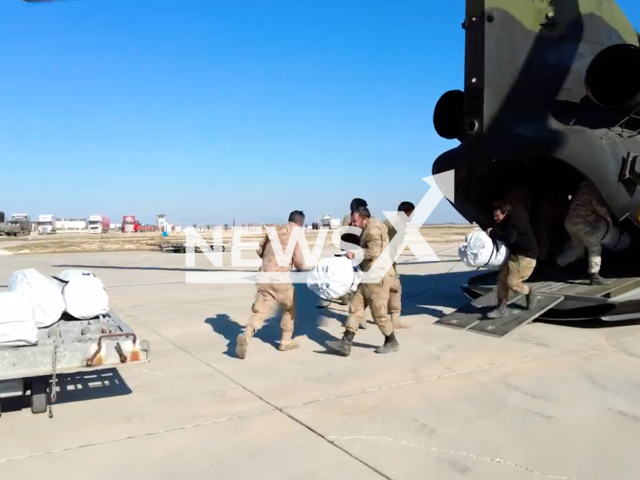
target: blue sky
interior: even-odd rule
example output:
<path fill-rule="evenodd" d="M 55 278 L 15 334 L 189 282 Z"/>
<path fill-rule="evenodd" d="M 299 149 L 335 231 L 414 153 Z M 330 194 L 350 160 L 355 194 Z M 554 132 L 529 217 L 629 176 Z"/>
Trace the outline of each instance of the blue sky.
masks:
<path fill-rule="evenodd" d="M 168 213 L 170 221 L 181 223 L 272 222 L 284 221 L 292 209 L 304 209 L 310 222 L 325 213 L 342 216 L 355 195 L 368 200 L 375 214 L 395 208 L 402 199 L 418 203 L 428 188 L 421 178 L 430 175 L 433 159 L 458 143 L 441 139 L 433 131 L 432 114 L 436 100 L 448 89 L 462 88 L 464 1 L 322 0 L 71 0 L 39 4 L 2 0 L 0 56 L 0 163 L 2 174 L 0 211 L 65 216 L 109 215 L 112 219 L 135 213 L 143 222 L 152 222 L 156 213 Z M 443 201 L 429 222 L 463 221 L 460 216 Z M 632 0 L 617 1 L 635 24 L 640 8 Z"/>

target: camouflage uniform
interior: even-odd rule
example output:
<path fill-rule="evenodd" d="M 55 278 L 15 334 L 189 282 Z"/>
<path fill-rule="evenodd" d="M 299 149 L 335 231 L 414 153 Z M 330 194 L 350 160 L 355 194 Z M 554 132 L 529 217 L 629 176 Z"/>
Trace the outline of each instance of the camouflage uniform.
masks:
<path fill-rule="evenodd" d="M 403 325 L 400 323 L 401 305 L 401 298 L 402 290 L 400 278 L 397 269 L 397 264 L 394 260 L 393 265 L 393 269 L 395 273 L 394 283 L 391 287 L 388 309 L 391 316 L 391 320 L 395 329 L 402 328 Z M 397 233 L 389 219 L 384 222 L 387 227 L 389 240 L 390 243 Z"/>
<path fill-rule="evenodd" d="M 292 283 L 267 283 L 263 281 L 258 281 L 256 294 L 252 309 L 253 313 L 247 322 L 244 333 L 238 336 L 236 352 L 240 358 L 245 358 L 248 343 L 257 330 L 261 328 L 265 321 L 278 306 L 284 310 L 280 323 L 281 329 L 281 339 L 278 349 L 283 351 L 292 349 L 296 347 L 292 339 L 294 327 L 294 312 L 295 306 L 294 295 L 295 291 Z M 283 267 L 279 266 L 269 236 L 265 235 L 257 252 L 262 259 L 262 266 L 258 272 L 290 272 L 292 264 L 298 270 L 306 270 L 299 242 L 295 247 L 290 265 Z M 294 228 L 298 226 L 294 222 L 289 222 L 283 227 L 277 229 L 278 236 L 283 253 L 285 251 Z"/>
<path fill-rule="evenodd" d="M 357 291 L 353 294 L 348 294 L 344 296 L 339 300 L 342 305 L 348 305 L 348 312 L 350 315 L 354 313 L 353 306 L 354 308 L 353 302 L 356 301 L 356 310 L 364 312 L 359 317 L 361 320 L 360 327 L 366 330 L 367 323 L 364 317 L 364 313 L 367 307 L 366 303 L 361 296 L 356 299 Z M 351 214 L 347 214 L 343 217 L 342 226 L 351 226 Z"/>
<path fill-rule="evenodd" d="M 337 342 L 328 342 L 327 346 L 345 355 L 349 355 L 351 344 L 356 332 L 364 317 L 364 308 L 369 305 L 374 320 L 385 337 L 385 344 L 375 351 L 379 353 L 387 353 L 398 349 L 398 345 L 394 335 L 393 324 L 388 321 L 387 314 L 391 289 L 395 284 L 397 275 L 393 268 L 389 268 L 385 273 L 381 281 L 377 283 L 361 283 L 351 303 L 352 311 L 348 318 L 343 339 Z M 370 218 L 361 235 L 361 246 L 365 252 L 361 267 L 364 272 L 369 272 L 374 264 L 383 253 L 389 242 L 386 224 L 375 218 Z"/>
<path fill-rule="evenodd" d="M 589 259 L 589 274 L 596 276 L 600 273 L 601 261 L 601 241 L 594 228 L 594 224 L 603 218 L 611 225 L 611 217 L 598 191 L 590 181 L 581 182 L 580 187 L 573 197 L 564 225 L 570 236 L 574 250 L 567 253 L 558 258 L 558 263 L 563 266 L 575 260 L 578 256 L 582 256 L 586 247 Z"/>

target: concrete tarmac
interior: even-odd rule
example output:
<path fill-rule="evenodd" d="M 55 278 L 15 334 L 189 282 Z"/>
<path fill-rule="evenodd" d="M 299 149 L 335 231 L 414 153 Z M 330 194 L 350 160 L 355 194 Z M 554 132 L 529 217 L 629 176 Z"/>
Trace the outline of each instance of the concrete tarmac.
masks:
<path fill-rule="evenodd" d="M 156 252 L 90 253 L 3 256 L 0 262 L 0 285 L 5 286 L 11 271 L 31 267 L 49 275 L 71 267 L 90 269 L 106 284 L 113 309 L 142 337 L 151 342 L 151 362 L 127 365 L 96 374 L 71 376 L 59 393 L 53 419 L 16 407 L 0 417 L 0 479 L 47 478 L 54 480 L 111 480 L 115 478 L 177 479 L 354 480 L 382 479 L 495 480 L 571 479 L 576 480 L 633 479 L 640 467 L 637 445 L 640 429 L 640 325 L 589 329 L 531 323 L 500 339 L 433 325 L 437 318 L 468 302 L 459 287 L 474 272 L 455 260 L 453 248 L 438 263 L 401 264 L 404 317 L 410 327 L 397 332 L 401 351 L 382 356 L 372 352 L 383 340 L 375 324 L 357 334 L 350 358 L 328 355 L 322 344 L 342 335 L 347 307 L 318 308 L 318 298 L 304 286 L 298 286 L 296 337 L 298 350 L 278 352 L 279 324 L 275 317 L 252 340 L 246 360 L 234 358 L 235 339 L 249 315 L 255 289 L 253 285 L 185 284 L 186 269 L 214 270 L 202 254 L 194 267 L 185 267 L 185 255 Z"/>

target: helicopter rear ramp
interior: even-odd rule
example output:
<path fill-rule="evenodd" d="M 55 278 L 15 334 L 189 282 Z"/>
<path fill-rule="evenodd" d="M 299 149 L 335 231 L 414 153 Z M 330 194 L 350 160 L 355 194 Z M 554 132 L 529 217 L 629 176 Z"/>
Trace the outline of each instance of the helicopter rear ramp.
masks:
<path fill-rule="evenodd" d="M 552 321 L 572 321 L 601 320 L 611 322 L 640 319 L 640 299 L 627 299 L 640 291 L 640 277 L 614 278 L 609 285 L 590 285 L 587 280 L 541 281 L 528 283 L 540 298 L 534 309 L 527 311 L 524 297 L 520 295 L 513 297 L 509 303 L 509 314 L 502 318 L 493 320 L 486 318 L 486 314 L 497 305 L 496 286 L 496 272 L 491 272 L 470 279 L 469 283 L 462 286 L 463 292 L 473 301 L 440 319 L 434 324 L 467 331 L 499 337 L 503 337 L 517 328 L 538 319 Z"/>
<path fill-rule="evenodd" d="M 471 304 L 459 309 L 435 322 L 440 325 L 497 337 L 502 337 L 519 327 L 525 325 L 560 303 L 565 298 L 561 295 L 547 294 L 538 295 L 537 305 L 529 311 L 526 307 L 526 301 L 524 296 L 520 295 L 509 302 L 509 313 L 502 318 L 494 319 L 486 319 L 486 314 L 496 306 L 497 300 L 496 292 L 492 291 L 478 298 Z"/>

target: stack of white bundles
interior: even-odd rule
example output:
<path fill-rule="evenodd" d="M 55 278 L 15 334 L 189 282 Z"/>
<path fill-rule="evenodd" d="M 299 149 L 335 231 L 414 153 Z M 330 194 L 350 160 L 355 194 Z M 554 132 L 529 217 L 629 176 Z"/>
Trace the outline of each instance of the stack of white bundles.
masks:
<path fill-rule="evenodd" d="M 9 280 L 9 290 L 15 292 L 23 294 L 33 307 L 33 317 L 38 328 L 46 328 L 59 321 L 65 309 L 65 303 L 62 295 L 60 283 L 54 279 L 44 275 L 33 269 L 25 269 L 13 273 Z"/>
<path fill-rule="evenodd" d="M 484 231 L 478 230 L 465 236 L 465 242 L 459 246 L 458 253 L 462 261 L 468 266 L 478 268 L 484 267 L 495 270 L 500 268 L 509 255 L 508 248 L 501 242 L 491 239 Z"/>
<path fill-rule="evenodd" d="M 361 277 L 361 275 L 349 259 L 344 256 L 334 256 L 321 259 L 309 274 L 307 281 L 308 287 L 324 300 L 337 300 L 349 293 L 353 293 L 357 287 Z"/>
<path fill-rule="evenodd" d="M 0 347 L 37 345 L 38 337 L 38 327 L 34 318 L 34 308 L 27 297 L 22 293 L 9 291 L 0 293 Z"/>
<path fill-rule="evenodd" d="M 96 277 L 92 274 L 73 274 L 64 277 L 69 279 L 62 289 L 62 293 L 67 313 L 77 319 L 84 320 L 92 319 L 101 315 L 105 315 L 109 310 L 109 298 L 103 283 Z"/>

